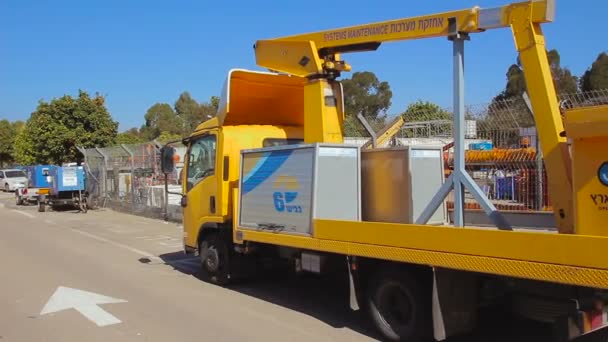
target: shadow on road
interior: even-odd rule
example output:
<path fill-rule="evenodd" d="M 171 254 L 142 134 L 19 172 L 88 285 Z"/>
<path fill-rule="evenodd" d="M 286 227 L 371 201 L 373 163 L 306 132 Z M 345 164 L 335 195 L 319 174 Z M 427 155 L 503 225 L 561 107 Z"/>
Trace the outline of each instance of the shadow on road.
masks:
<path fill-rule="evenodd" d="M 337 329 L 346 328 L 380 341 L 380 336 L 366 323 L 360 311 L 350 311 L 349 304 L 348 279 L 346 275 L 339 274 L 326 277 L 319 277 L 312 274 L 306 274 L 296 275 L 286 270 L 273 269 L 261 272 L 251 279 L 245 280 L 226 287 L 226 289 L 237 292 L 302 313 L 319 320 Z M 164 262 L 180 272 L 193 276 L 200 279 L 198 258 L 188 257 L 182 252 L 174 252 L 159 256 Z"/>
<path fill-rule="evenodd" d="M 383 340 L 369 323 L 362 311 L 353 312 L 349 308 L 348 278 L 346 273 L 322 277 L 311 274 L 295 275 L 286 270 L 282 271 L 273 270 L 259 273 L 252 279 L 227 287 L 227 289 L 275 304 L 291 310 L 300 312 L 315 318 L 335 328 L 347 328 L 377 340 Z M 544 342 L 554 341 L 551 326 L 523 319 L 496 308 L 483 308 L 478 315 L 478 328 L 472 333 L 448 338 L 447 342 L 509 342 L 513 341 L 524 342 Z M 200 279 L 200 266 L 198 257 L 187 256 L 182 252 L 174 252 L 159 256 L 164 262 L 180 272 L 193 276 Z M 571 342 L 608 342 L 608 332 L 603 332 L 575 339 Z"/>

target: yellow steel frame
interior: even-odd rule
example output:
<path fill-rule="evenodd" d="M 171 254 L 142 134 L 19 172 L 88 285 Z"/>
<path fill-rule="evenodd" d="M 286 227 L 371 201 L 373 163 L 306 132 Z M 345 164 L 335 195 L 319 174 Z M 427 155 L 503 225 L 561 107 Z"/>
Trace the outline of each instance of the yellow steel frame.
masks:
<path fill-rule="evenodd" d="M 597 288 L 608 289 L 608 260 L 597 254 L 608 246 L 608 238 L 602 237 L 529 232 L 503 231 L 468 228 L 436 227 L 424 225 L 408 225 L 383 223 L 315 220 L 313 237 L 257 231 L 238 227 L 238 241 L 252 241 L 312 250 L 449 268 L 467 271 Z"/>
<path fill-rule="evenodd" d="M 518 2 L 491 9 L 473 8 L 417 17 L 400 19 L 258 41 L 255 46 L 256 64 L 270 69 L 302 77 L 321 78 L 323 83 L 329 82 L 343 71 L 350 71 L 350 66 L 339 57 L 341 53 L 375 50 L 382 42 L 438 37 L 451 37 L 459 33 L 474 33 L 492 29 L 510 27 L 513 33 L 515 44 L 521 60 L 529 94 L 547 169 L 550 199 L 554 209 L 556 224 L 560 233 L 576 233 L 573 221 L 573 196 L 571 191 L 562 191 L 572 187 L 571 162 L 565 137 L 561 136 L 563 129 L 558 102 L 546 53 L 545 42 L 540 25 L 552 21 L 554 16 L 554 0 Z M 305 111 L 314 117 L 307 122 L 313 126 L 305 127 L 307 132 L 338 132 L 342 128 L 332 126 L 342 122 L 341 113 L 332 114 L 324 104 L 324 98 L 313 98 L 320 95 L 319 91 L 306 91 L 305 102 L 309 106 Z M 305 134 L 305 142 L 341 142 L 334 134 Z M 323 118 L 319 115 L 338 115 L 340 119 Z M 304 87 L 319 87 L 313 83 Z"/>
<path fill-rule="evenodd" d="M 388 141 L 398 133 L 401 128 L 405 123 L 405 121 L 402 116 L 398 116 L 381 131 L 379 133 L 376 139 L 376 142 L 379 147 Z M 368 148 L 372 143 L 371 139 L 361 146 L 362 149 Z"/>

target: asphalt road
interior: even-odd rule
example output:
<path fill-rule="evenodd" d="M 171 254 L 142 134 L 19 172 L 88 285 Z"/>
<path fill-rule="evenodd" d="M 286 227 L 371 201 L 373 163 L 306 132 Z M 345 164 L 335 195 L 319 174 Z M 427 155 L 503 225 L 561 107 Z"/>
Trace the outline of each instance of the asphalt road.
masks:
<path fill-rule="evenodd" d="M 178 225 L 102 209 L 81 213 L 70 211 L 38 213 L 35 206 L 15 206 L 12 194 L 0 194 L 0 341 L 219 341 L 376 341 L 380 338 L 365 322 L 364 318 L 348 309 L 345 284 L 308 277 L 294 279 L 286 275 L 260 279 L 228 289 L 207 284 L 197 278 L 198 260 L 184 255 L 181 251 L 182 230 Z M 451 341 L 495 340 L 522 340 L 505 336 L 514 332 L 504 320 L 499 326 Z M 488 336 L 488 332 L 504 335 L 499 339 Z M 541 340 L 535 331 L 533 341 Z"/>

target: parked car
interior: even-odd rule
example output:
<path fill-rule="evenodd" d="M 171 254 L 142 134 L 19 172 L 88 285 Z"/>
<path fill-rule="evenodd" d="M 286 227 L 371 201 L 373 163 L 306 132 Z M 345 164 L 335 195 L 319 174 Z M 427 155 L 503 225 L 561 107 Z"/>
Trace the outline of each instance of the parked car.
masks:
<path fill-rule="evenodd" d="M 14 191 L 18 189 L 18 188 L 22 188 L 27 187 L 28 179 L 26 174 L 23 170 L 17 169 L 4 169 L 0 171 L 0 186 L 5 192 Z"/>

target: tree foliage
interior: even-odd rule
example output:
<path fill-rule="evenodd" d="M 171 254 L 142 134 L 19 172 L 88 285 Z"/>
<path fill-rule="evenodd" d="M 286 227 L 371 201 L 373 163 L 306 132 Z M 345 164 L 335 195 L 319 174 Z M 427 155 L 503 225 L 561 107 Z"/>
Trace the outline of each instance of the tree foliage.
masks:
<path fill-rule="evenodd" d="M 0 120 L 0 167 L 5 167 L 8 163 L 12 163 L 15 159 L 14 152 L 14 145 L 16 137 L 19 132 L 23 127 L 24 123 L 21 121 L 11 122 L 5 119 Z"/>
<path fill-rule="evenodd" d="M 552 74 L 553 79 L 557 94 L 575 94 L 578 90 L 578 77 L 572 74 L 572 72 L 567 68 L 561 66 L 561 58 L 557 50 L 554 49 L 547 52 L 547 54 Z"/>
<path fill-rule="evenodd" d="M 587 69 L 583 75 L 580 80 L 580 86 L 581 90 L 585 92 L 597 90 L 608 89 L 608 54 L 605 52 L 601 52 L 591 66 Z"/>
<path fill-rule="evenodd" d="M 179 96 L 172 106 L 167 103 L 156 103 L 149 108 L 144 116 L 145 121 L 137 135 L 134 131 L 125 133 L 120 135 L 121 139 L 135 140 L 135 135 L 144 141 L 157 140 L 161 137 L 181 137 L 186 136 L 192 132 L 201 123 L 215 116 L 219 105 L 219 98 L 215 96 L 211 96 L 208 102 L 199 102 L 194 99 L 188 91 L 184 91 Z"/>
<path fill-rule="evenodd" d="M 182 136 L 179 134 L 175 134 L 167 132 L 162 132 L 159 137 L 156 138 L 157 141 L 164 144 L 169 142 L 172 141 L 180 140 Z"/>
<path fill-rule="evenodd" d="M 385 116 L 386 112 L 391 105 L 392 93 L 389 83 L 385 81 L 380 81 L 372 71 L 354 72 L 352 78 L 343 80 L 342 82 L 344 93 L 344 99 L 346 115 L 356 117 L 359 113 L 367 118 L 374 119 L 380 116 Z"/>
<path fill-rule="evenodd" d="M 556 92 L 559 94 L 569 94 L 576 93 L 578 89 L 578 78 L 567 68 L 561 66 L 561 58 L 557 50 L 553 49 L 546 52 L 551 71 Z M 512 64 L 508 69 L 506 74 L 507 82 L 504 90 L 494 98 L 494 101 L 502 101 L 515 98 L 520 98 L 525 91 L 527 91 L 527 87 L 523 70 L 519 57 L 516 64 Z"/>
<path fill-rule="evenodd" d="M 181 117 L 176 114 L 176 113 L 170 105 L 166 103 L 156 103 L 149 108 L 144 116 L 145 122 L 141 130 L 141 134 L 147 140 L 152 140 L 157 138 L 163 132 L 167 132 L 173 134 L 181 134 L 183 129 L 183 122 Z"/>
<path fill-rule="evenodd" d="M 116 138 L 116 143 L 119 144 L 134 144 L 146 142 L 137 128 L 134 127 L 124 132 L 119 133 Z"/>
<path fill-rule="evenodd" d="M 186 91 L 181 94 L 180 95 L 174 106 L 176 112 L 182 119 L 184 123 L 183 134 L 189 134 L 201 123 L 215 116 L 219 105 L 219 98 L 213 95 L 208 102 L 199 103 L 191 97 L 190 93 Z"/>
<path fill-rule="evenodd" d="M 15 154 L 16 160 L 23 164 L 43 163 L 58 164 L 65 162 L 72 162 L 80 160 L 81 156 L 76 147 L 88 148 L 97 146 L 102 147 L 113 144 L 116 138 L 118 126 L 118 122 L 114 121 L 105 106 L 105 99 L 100 95 L 91 96 L 87 93 L 80 90 L 77 98 L 67 95 L 53 99 L 49 102 L 40 101 L 36 110 L 31 115 L 17 136 L 15 143 Z"/>
<path fill-rule="evenodd" d="M 451 120 L 452 118 L 451 114 L 447 111 L 436 104 L 428 101 L 419 100 L 410 104 L 402 114 L 403 118 L 408 122 L 423 121 L 446 120 Z"/>

